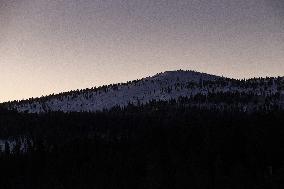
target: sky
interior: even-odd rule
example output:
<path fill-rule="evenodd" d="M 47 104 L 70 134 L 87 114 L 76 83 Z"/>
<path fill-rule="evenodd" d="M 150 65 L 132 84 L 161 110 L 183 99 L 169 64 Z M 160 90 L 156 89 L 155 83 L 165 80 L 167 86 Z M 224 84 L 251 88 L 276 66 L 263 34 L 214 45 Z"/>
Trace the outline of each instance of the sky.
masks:
<path fill-rule="evenodd" d="M 236 78 L 243 78 L 271 76 L 284 76 L 284 0 L 278 0 L 0 0 L 0 102 L 11 100 L 18 100 L 71 90 L 127 81 L 153 75 L 160 72 L 180 69 L 193 70 Z"/>

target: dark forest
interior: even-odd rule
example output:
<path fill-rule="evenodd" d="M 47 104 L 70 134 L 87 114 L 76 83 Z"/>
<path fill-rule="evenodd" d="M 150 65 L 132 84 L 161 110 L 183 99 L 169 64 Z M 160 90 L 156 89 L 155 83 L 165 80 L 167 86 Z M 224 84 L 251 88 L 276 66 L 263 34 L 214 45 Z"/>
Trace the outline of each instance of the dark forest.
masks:
<path fill-rule="evenodd" d="M 202 189 L 239 188 L 282 188 L 284 184 L 284 127 L 284 111 L 276 109 L 267 111 L 261 110 L 249 113 L 235 109 L 223 110 L 182 105 L 173 100 L 168 102 L 152 102 L 148 104 L 137 106 L 129 105 L 124 108 L 117 107 L 107 111 L 92 113 L 72 113 L 52 112 L 45 114 L 26 114 L 2 109 L 0 114 L 1 138 L 16 141 L 13 148 L 6 142 L 0 156 L 0 163 L 1 171 L 0 182 L 1 188 L 115 188 L 198 188 Z M 21 138 L 25 138 L 26 143 L 23 147 Z"/>

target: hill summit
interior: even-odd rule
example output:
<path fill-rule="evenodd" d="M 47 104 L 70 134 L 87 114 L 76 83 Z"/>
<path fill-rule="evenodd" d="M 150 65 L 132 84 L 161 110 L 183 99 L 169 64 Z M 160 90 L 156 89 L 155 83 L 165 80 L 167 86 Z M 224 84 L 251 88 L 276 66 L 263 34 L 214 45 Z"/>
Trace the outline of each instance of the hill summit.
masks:
<path fill-rule="evenodd" d="M 220 108 L 224 106 L 237 106 L 242 109 L 251 109 L 263 106 L 270 108 L 273 106 L 283 107 L 284 97 L 284 81 L 283 77 L 273 78 L 256 78 L 245 80 L 240 80 L 227 78 L 194 71 L 187 71 L 179 70 L 177 71 L 168 71 L 149 77 L 123 83 L 113 84 L 105 86 L 95 87 L 88 89 L 78 90 L 37 98 L 32 98 L 27 100 L 4 103 L 10 109 L 14 109 L 20 112 L 35 113 L 41 113 L 53 111 L 74 112 L 92 112 L 104 110 L 108 110 L 116 106 L 124 107 L 130 104 L 135 105 L 141 105 L 154 101 L 161 101 L 178 100 L 186 97 L 188 105 L 195 105 L 211 107 L 214 106 Z"/>

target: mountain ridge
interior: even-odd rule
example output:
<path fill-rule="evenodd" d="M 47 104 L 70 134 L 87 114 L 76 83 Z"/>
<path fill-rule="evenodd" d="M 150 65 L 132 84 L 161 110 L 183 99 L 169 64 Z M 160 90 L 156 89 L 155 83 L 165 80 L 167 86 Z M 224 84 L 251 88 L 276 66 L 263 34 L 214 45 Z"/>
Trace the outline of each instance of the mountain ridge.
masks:
<path fill-rule="evenodd" d="M 266 98 L 274 96 L 273 98 L 278 98 L 278 104 L 282 104 L 282 95 L 284 96 L 283 88 L 284 78 L 280 77 L 254 78 L 241 80 L 223 77 L 210 74 L 187 70 L 178 70 L 174 71 L 167 71 L 156 74 L 155 75 L 123 83 L 112 84 L 72 91 L 49 95 L 44 97 L 32 98 L 25 100 L 2 103 L 10 109 L 14 109 L 20 112 L 37 113 L 42 113 L 52 111 L 75 112 L 90 112 L 99 111 L 117 106 L 124 107 L 130 104 L 138 105 L 139 104 L 144 104 L 154 100 L 168 101 L 172 99 L 176 100 L 181 97 L 193 98 L 199 95 L 209 96 L 212 94 L 216 94 L 223 95 L 223 93 L 233 94 L 238 93 L 249 96 L 253 95 L 257 97 L 261 97 Z"/>

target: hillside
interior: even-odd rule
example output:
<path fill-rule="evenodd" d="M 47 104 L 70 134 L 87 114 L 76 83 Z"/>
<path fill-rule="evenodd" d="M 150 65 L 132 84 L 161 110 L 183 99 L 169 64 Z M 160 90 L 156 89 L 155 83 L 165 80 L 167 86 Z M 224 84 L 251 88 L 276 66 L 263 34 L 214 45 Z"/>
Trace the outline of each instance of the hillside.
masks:
<path fill-rule="evenodd" d="M 168 101 L 172 99 L 176 100 L 182 97 L 191 99 L 191 104 L 197 104 L 205 106 L 217 106 L 219 107 L 233 103 L 243 109 L 265 106 L 270 109 L 273 106 L 283 107 L 284 97 L 283 89 L 284 83 L 283 77 L 273 78 L 256 78 L 245 80 L 238 80 L 192 71 L 185 71 L 180 70 L 176 71 L 168 71 L 138 80 L 122 83 L 88 89 L 72 91 L 39 98 L 34 98 L 22 101 L 16 101 L 3 104 L 10 109 L 14 109 L 20 112 L 37 113 L 42 113 L 52 111 L 75 112 L 91 112 L 100 111 L 106 109 L 110 109 L 116 106 L 124 107 L 129 104 L 144 104 L 154 100 L 157 101 Z M 235 99 L 229 103 L 227 98 Z"/>

